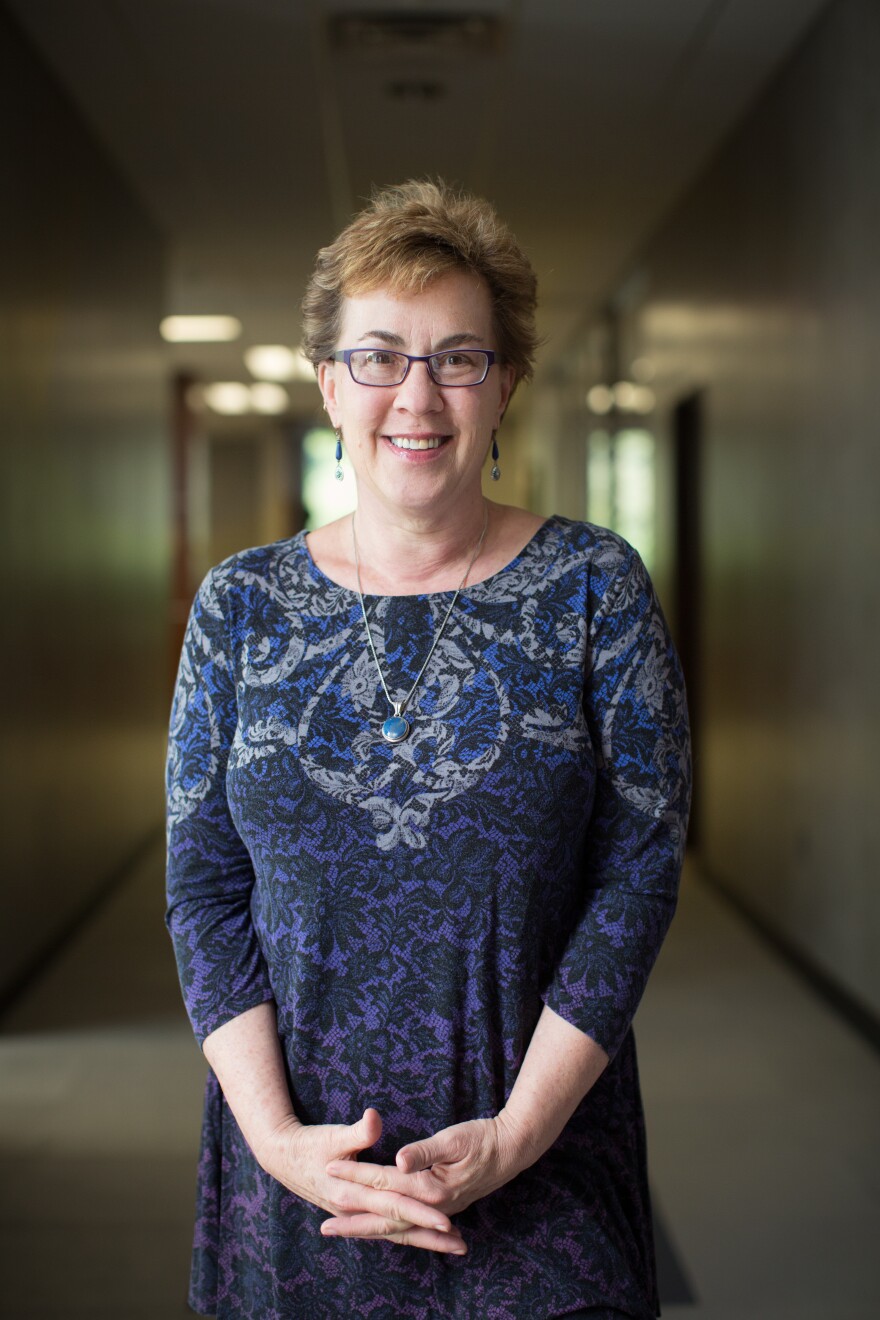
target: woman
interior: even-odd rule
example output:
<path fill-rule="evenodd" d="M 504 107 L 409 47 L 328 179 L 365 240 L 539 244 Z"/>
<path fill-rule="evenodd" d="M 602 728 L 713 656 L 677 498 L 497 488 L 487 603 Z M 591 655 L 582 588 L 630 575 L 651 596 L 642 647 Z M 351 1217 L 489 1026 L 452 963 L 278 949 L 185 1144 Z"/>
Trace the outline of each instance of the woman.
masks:
<path fill-rule="evenodd" d="M 474 1320 L 571 1315 L 653 1317 L 657 1308 L 642 1122 L 630 1021 L 674 908 L 688 802 L 688 751 L 683 686 L 659 608 L 637 555 L 613 533 L 484 501 L 480 476 L 512 392 L 532 368 L 535 283 L 528 261 L 487 204 L 430 183 L 411 183 L 382 192 L 320 256 L 304 303 L 306 343 L 330 417 L 357 478 L 355 517 L 228 560 L 206 578 L 192 611 L 172 720 L 169 766 L 169 915 L 187 1007 L 209 1063 L 191 1305 L 222 1317 L 453 1317 Z"/>

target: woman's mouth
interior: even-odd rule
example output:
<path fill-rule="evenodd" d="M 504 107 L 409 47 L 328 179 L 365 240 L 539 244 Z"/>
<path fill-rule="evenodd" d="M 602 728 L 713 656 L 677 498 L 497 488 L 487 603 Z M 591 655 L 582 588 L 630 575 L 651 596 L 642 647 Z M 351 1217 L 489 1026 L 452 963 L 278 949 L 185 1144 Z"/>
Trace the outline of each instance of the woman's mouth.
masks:
<path fill-rule="evenodd" d="M 407 450 L 425 450 L 438 448 L 450 438 L 448 435 L 426 435 L 418 436 L 390 435 L 386 437 L 395 448 Z"/>

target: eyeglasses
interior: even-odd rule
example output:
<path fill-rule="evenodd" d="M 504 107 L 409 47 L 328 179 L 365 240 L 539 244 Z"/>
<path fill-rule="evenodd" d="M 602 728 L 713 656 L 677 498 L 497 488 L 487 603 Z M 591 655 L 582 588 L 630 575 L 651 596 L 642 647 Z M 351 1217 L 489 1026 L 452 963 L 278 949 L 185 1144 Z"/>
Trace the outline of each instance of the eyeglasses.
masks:
<path fill-rule="evenodd" d="M 443 387 L 468 387 L 481 384 L 487 378 L 488 370 L 496 360 L 496 353 L 488 350 L 452 349 L 425 356 L 412 355 L 384 349 L 364 348 L 335 351 L 330 355 L 332 360 L 346 363 L 354 382 L 369 386 L 396 386 L 403 382 L 414 362 L 424 362 L 433 381 Z"/>

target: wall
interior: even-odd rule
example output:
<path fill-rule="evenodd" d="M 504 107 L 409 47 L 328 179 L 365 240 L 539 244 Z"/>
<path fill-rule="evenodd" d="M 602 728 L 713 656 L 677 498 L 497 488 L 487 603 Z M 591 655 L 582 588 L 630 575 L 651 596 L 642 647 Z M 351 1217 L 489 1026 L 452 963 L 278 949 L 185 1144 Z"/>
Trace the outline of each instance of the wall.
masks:
<path fill-rule="evenodd" d="M 840 0 L 829 8 L 790 62 L 643 253 L 636 274 L 644 292 L 622 327 L 629 354 L 647 354 L 657 369 L 661 432 L 678 400 L 703 390 L 704 424 L 701 501 L 703 575 L 700 679 L 703 721 L 698 770 L 704 867 L 804 956 L 869 1009 L 880 1013 L 880 810 L 880 684 L 877 679 L 880 644 L 880 519 L 876 510 L 880 479 L 880 127 L 880 10 L 874 0 Z"/>
<path fill-rule="evenodd" d="M 6 13 L 0 9 L 0 167 L 5 203 L 0 212 L 0 462 L 3 616 L 2 851 L 4 914 L 0 927 L 0 991 L 16 983 L 161 821 L 161 760 L 168 699 L 167 614 L 169 513 L 163 372 L 156 333 L 161 309 L 162 247 L 159 236 Z"/>

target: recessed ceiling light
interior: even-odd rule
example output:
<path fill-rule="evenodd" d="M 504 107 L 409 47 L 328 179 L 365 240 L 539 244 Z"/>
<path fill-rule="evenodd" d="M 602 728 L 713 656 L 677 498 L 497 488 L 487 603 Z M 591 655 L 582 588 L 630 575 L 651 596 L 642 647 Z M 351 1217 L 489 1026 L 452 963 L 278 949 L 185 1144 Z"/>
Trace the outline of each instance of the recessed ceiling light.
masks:
<path fill-rule="evenodd" d="M 215 412 L 226 415 L 241 415 L 251 411 L 252 404 L 250 387 L 240 382 L 214 382 L 203 387 L 202 393 L 205 403 Z"/>
<path fill-rule="evenodd" d="M 228 342 L 236 339 L 242 334 L 242 324 L 236 317 L 215 315 L 172 315 L 164 318 L 160 325 L 160 333 L 167 342 L 177 343 L 188 342 Z"/>
<path fill-rule="evenodd" d="M 297 380 L 315 382 L 315 373 L 311 363 L 299 350 L 295 351 L 284 345 L 258 345 L 247 350 L 244 354 L 245 363 L 252 375 L 263 380 L 276 381 Z"/>
<path fill-rule="evenodd" d="M 603 415 L 611 411 L 615 400 L 612 392 L 606 385 L 596 385 L 590 389 L 587 395 L 587 405 L 594 414 Z"/>
<path fill-rule="evenodd" d="M 646 386 L 627 381 L 619 381 L 612 387 L 613 399 L 617 407 L 624 411 L 646 414 L 650 413 L 655 405 L 655 396 L 653 391 Z"/>
<path fill-rule="evenodd" d="M 288 408 L 290 400 L 287 391 L 279 384 L 267 381 L 262 381 L 250 386 L 250 397 L 254 410 L 262 414 L 276 415 L 284 412 Z"/>

